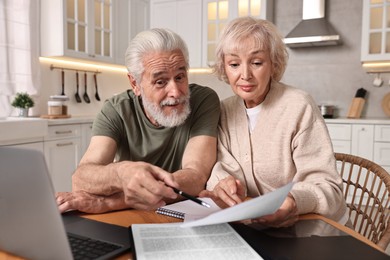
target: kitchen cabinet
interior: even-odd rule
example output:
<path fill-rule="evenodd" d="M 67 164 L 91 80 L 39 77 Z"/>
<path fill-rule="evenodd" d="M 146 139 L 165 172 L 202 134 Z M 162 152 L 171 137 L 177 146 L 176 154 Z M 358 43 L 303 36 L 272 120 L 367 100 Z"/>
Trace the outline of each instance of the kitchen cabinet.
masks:
<path fill-rule="evenodd" d="M 147 20 L 141 16 L 147 15 L 147 11 L 141 9 L 147 7 L 148 2 L 145 0 L 123 0 L 119 1 L 107 0 L 41 0 L 41 56 L 48 57 L 62 57 L 124 65 L 124 53 L 127 47 L 128 41 L 138 32 L 132 24 L 133 23 L 140 26 L 139 31 L 147 28 L 148 24 L 140 25 Z"/>
<path fill-rule="evenodd" d="M 203 0 L 203 45 L 203 65 L 207 67 L 214 64 L 214 60 L 216 44 L 221 31 L 228 21 L 238 17 L 249 16 L 273 21 L 273 0 Z"/>
<path fill-rule="evenodd" d="M 44 152 L 46 161 L 51 177 L 54 188 L 56 192 L 61 191 L 71 191 L 72 187 L 72 175 L 75 170 L 76 169 L 81 158 L 81 128 L 80 124 L 70 124 L 68 125 L 57 125 L 49 126 L 48 135 L 44 137 Z"/>
<path fill-rule="evenodd" d="M 375 125 L 375 129 L 374 150 L 374 159 L 372 159 L 384 168 L 390 173 L 390 125 Z"/>
<path fill-rule="evenodd" d="M 377 61 L 390 60 L 390 38 L 389 34 L 390 26 L 390 1 L 385 1 L 363 0 L 362 34 L 361 57 L 361 61 Z"/>
<path fill-rule="evenodd" d="M 116 1 L 108 0 L 103 1 L 87 0 L 41 0 L 41 56 L 64 56 L 79 59 L 84 59 L 114 63 L 114 45 L 113 43 L 116 31 L 116 21 L 114 18 L 116 14 Z"/>
<path fill-rule="evenodd" d="M 390 172 L 390 120 L 371 120 L 329 119 L 326 122 L 332 142 L 335 153 L 336 152 L 351 154 L 359 156 L 375 162 Z M 354 171 L 353 178 L 356 178 L 358 171 L 357 167 Z M 346 202 L 349 202 L 353 196 L 351 193 Z M 336 167 L 340 167 L 339 163 Z M 368 198 L 364 198 L 363 202 Z M 369 180 L 371 183 L 372 179 Z"/>
<path fill-rule="evenodd" d="M 273 8 L 273 0 L 178 0 L 151 0 L 150 23 L 150 27 L 163 27 L 171 29 L 177 33 L 184 39 L 188 46 L 190 58 L 190 67 L 195 68 L 204 67 L 208 67 L 214 63 L 215 47 L 221 30 L 227 22 L 237 17 L 248 16 L 248 15 L 259 18 L 272 20 Z"/>
<path fill-rule="evenodd" d="M 92 123 L 88 123 L 84 124 L 81 124 L 81 142 L 82 140 L 81 149 L 81 157 L 83 156 L 87 149 L 89 145 L 91 137 L 92 137 Z"/>
<path fill-rule="evenodd" d="M 202 1 L 198 0 L 151 0 L 150 21 L 150 28 L 167 28 L 172 30 L 181 36 L 188 46 L 189 54 L 190 67 L 194 68 L 198 67 L 202 67 L 202 14 Z"/>
<path fill-rule="evenodd" d="M 118 5 L 117 12 L 117 23 L 118 33 L 116 34 L 115 41 L 116 50 L 115 54 L 116 56 L 115 63 L 121 65 L 125 65 L 125 53 L 128 46 L 129 41 L 136 36 L 136 34 L 149 28 L 150 12 L 150 5 L 149 0 L 122 0 L 118 1 L 114 1 Z"/>

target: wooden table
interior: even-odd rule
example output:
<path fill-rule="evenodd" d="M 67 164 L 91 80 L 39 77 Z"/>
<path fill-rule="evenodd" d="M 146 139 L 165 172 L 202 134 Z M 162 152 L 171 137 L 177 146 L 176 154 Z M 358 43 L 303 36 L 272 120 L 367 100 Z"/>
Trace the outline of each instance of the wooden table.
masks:
<path fill-rule="evenodd" d="M 82 214 L 82 216 L 91 219 L 108 223 L 122 226 L 127 227 L 133 224 L 152 223 L 167 223 L 180 222 L 181 220 L 175 218 L 157 214 L 153 211 L 131 210 L 122 210 L 124 211 L 119 211 L 101 214 Z M 332 220 L 326 218 L 322 216 L 314 214 L 307 214 L 300 216 L 300 219 L 319 219 L 324 221 L 338 229 L 373 247 L 383 252 L 384 251 L 375 244 L 363 236 L 356 232 Z M 22 258 L 0 251 L 0 260 L 11 260 L 22 259 Z M 133 259 L 131 252 L 129 252 L 117 258 L 118 259 Z"/>

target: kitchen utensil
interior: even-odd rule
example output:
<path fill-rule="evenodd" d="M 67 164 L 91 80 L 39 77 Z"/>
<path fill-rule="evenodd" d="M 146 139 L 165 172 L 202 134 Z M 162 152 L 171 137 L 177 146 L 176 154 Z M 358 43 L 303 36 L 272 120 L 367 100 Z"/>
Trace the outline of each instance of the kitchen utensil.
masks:
<path fill-rule="evenodd" d="M 86 103 L 90 103 L 90 99 L 87 93 L 87 73 L 84 73 L 85 85 L 85 92 L 83 96 L 84 99 Z"/>
<path fill-rule="evenodd" d="M 96 92 L 95 95 L 96 100 L 100 101 L 100 97 L 98 93 L 97 78 L 96 72 L 94 75 L 95 87 Z"/>
<path fill-rule="evenodd" d="M 63 69 L 61 74 L 62 74 L 61 78 L 62 82 L 62 90 L 61 95 L 65 95 L 64 86 L 64 70 Z"/>
<path fill-rule="evenodd" d="M 382 101 L 382 108 L 386 115 L 390 116 L 390 93 L 387 93 L 384 97 Z"/>
<path fill-rule="evenodd" d="M 79 94 L 79 74 L 77 70 L 76 73 L 76 87 L 77 89 L 75 94 L 75 98 L 77 102 L 77 103 L 81 103 L 82 102 L 81 98 Z"/>

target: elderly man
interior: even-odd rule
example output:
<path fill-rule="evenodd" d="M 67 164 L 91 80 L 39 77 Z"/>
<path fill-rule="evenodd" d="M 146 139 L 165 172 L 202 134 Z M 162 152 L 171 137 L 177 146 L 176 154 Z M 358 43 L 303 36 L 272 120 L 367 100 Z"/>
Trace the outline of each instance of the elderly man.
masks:
<path fill-rule="evenodd" d="M 216 159 L 216 146 L 217 128 L 220 111 L 220 104 L 217 94 L 209 88 L 188 83 L 188 52 L 185 42 L 176 34 L 166 29 L 152 29 L 140 33 L 131 41 L 126 53 L 126 63 L 131 89 L 106 101 L 101 111 L 97 116 L 93 125 L 93 136 L 87 150 L 73 176 L 73 192 L 61 192 L 57 194 L 57 202 L 61 212 L 73 209 L 91 213 L 98 213 L 127 208 L 146 209 L 154 209 L 179 199 L 171 187 L 179 188 L 195 196 L 204 188 Z"/>

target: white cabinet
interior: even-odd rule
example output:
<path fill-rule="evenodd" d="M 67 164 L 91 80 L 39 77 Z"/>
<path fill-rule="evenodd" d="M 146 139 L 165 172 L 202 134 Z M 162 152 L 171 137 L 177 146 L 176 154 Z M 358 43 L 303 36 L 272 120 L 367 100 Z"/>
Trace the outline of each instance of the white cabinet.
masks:
<path fill-rule="evenodd" d="M 83 156 L 87 149 L 89 145 L 91 137 L 92 137 L 92 123 L 89 123 L 85 124 L 81 124 L 81 142 L 82 140 L 81 147 L 81 157 Z"/>
<path fill-rule="evenodd" d="M 273 21 L 273 0 L 203 0 L 203 45 L 203 65 L 206 66 L 214 64 L 215 48 L 221 31 L 228 21 L 238 17 L 249 16 Z"/>
<path fill-rule="evenodd" d="M 188 46 L 189 52 L 190 67 L 194 68 L 198 67 L 202 67 L 202 13 L 202 1 L 198 0 L 151 0 L 150 23 L 150 28 L 167 28 L 172 30 L 181 36 Z"/>
<path fill-rule="evenodd" d="M 80 59 L 84 59 L 114 63 L 115 59 L 113 42 L 116 32 L 116 19 L 113 18 L 116 16 L 116 1 L 108 0 L 41 0 L 41 56 L 65 56 Z"/>
<path fill-rule="evenodd" d="M 220 32 L 227 22 L 237 17 L 246 16 L 251 16 L 264 19 L 272 20 L 273 8 L 273 0 L 151 0 L 151 8 L 150 15 L 151 27 L 163 27 L 171 29 L 177 33 L 184 39 L 188 46 L 190 58 L 190 66 L 193 68 L 208 67 L 214 63 L 215 48 Z"/>
<path fill-rule="evenodd" d="M 328 129 L 329 133 L 333 146 L 333 148 L 335 152 L 346 153 L 350 153 L 351 149 L 351 129 L 352 129 L 351 125 L 347 124 L 327 124 Z"/>
<path fill-rule="evenodd" d="M 44 139 L 44 149 L 45 157 L 52 180 L 55 191 L 71 191 L 72 187 L 72 182 L 71 177 L 79 162 L 81 157 L 81 127 L 78 123 L 73 125 L 59 125 L 49 126 L 48 134 Z"/>
<path fill-rule="evenodd" d="M 363 9 L 362 30 L 361 61 L 377 61 L 390 60 L 390 39 L 389 35 L 390 25 L 390 1 L 381 1 L 363 0 Z"/>
<path fill-rule="evenodd" d="M 115 37 L 115 57 L 116 55 L 115 63 L 121 65 L 125 65 L 125 53 L 128 46 L 129 41 L 138 33 L 149 28 L 149 15 L 150 9 L 149 4 L 149 0 L 116 0 L 114 1 L 117 6 L 117 16 L 113 17 L 116 19 L 117 31 L 118 32 Z"/>
<path fill-rule="evenodd" d="M 390 125 L 375 125 L 375 130 L 374 151 L 374 161 L 381 165 L 384 168 L 389 172 L 390 172 Z"/>
<path fill-rule="evenodd" d="M 337 152 L 356 155 L 375 162 L 390 172 L 390 124 L 382 124 L 379 122 L 368 122 L 364 120 L 358 120 L 347 124 L 348 120 L 345 120 L 341 123 L 331 123 L 331 121 L 335 122 L 335 120 L 327 120 L 327 125 L 332 142 L 335 153 Z M 359 169 L 355 168 L 353 173 L 352 178 L 357 178 Z M 354 195 L 350 194 L 347 199 L 349 203 Z M 336 166 L 341 168 L 341 163 Z M 362 187 L 365 183 L 361 183 Z M 368 198 L 364 198 L 363 202 Z"/>
<path fill-rule="evenodd" d="M 147 0 L 122 0 L 118 1 L 108 0 L 41 0 L 41 56 L 48 57 L 62 57 L 124 65 L 125 50 L 130 39 L 138 32 L 148 28 L 149 14 L 149 4 Z"/>
<path fill-rule="evenodd" d="M 373 160 L 373 154 L 374 132 L 374 125 L 364 124 L 356 124 L 352 125 L 352 131 L 351 154 L 352 154 L 365 158 L 369 160 Z"/>

